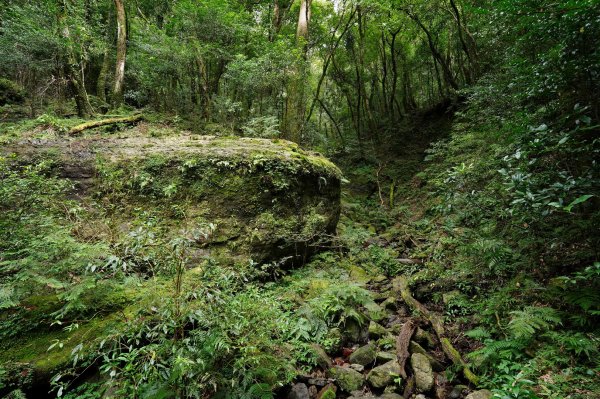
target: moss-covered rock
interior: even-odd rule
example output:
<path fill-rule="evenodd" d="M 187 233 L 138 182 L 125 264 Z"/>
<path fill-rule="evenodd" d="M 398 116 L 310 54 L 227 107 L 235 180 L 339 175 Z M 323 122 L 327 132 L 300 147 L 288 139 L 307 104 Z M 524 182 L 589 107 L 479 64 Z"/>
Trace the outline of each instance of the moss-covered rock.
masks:
<path fill-rule="evenodd" d="M 351 392 L 357 390 L 361 388 L 364 382 L 364 376 L 359 372 L 348 367 L 334 366 L 330 371 L 331 376 L 336 379 L 337 385 L 343 390 L 347 392 Z"/>
<path fill-rule="evenodd" d="M 300 264 L 335 231 L 340 211 L 340 170 L 323 156 L 303 150 L 293 143 L 281 140 L 182 135 L 162 137 L 131 136 L 122 138 L 89 137 L 14 143 L 4 150 L 19 153 L 19 159 L 40 158 L 41 153 L 52 154 L 62 175 L 75 181 L 77 190 L 73 195 L 83 198 L 89 197 L 109 203 L 114 211 L 113 218 L 121 218 L 120 230 L 134 229 L 129 222 L 141 211 L 152 212 L 174 236 L 184 231 L 191 235 L 196 231 L 198 253 L 223 259 L 259 263 L 273 263 L 278 266 Z"/>

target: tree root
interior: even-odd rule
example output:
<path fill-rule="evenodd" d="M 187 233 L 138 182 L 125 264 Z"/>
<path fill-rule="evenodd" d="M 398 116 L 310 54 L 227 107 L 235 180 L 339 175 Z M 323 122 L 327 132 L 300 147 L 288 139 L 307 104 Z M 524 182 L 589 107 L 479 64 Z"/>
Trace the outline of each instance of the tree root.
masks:
<path fill-rule="evenodd" d="M 397 354 L 398 362 L 400 366 L 400 375 L 405 381 L 408 377 L 405 369 L 405 365 L 407 360 L 410 356 L 409 350 L 408 350 L 411 339 L 416 329 L 416 326 L 413 320 L 409 320 L 403 325 L 399 335 L 396 340 L 396 350 Z"/>
<path fill-rule="evenodd" d="M 459 352 L 453 346 L 450 341 L 446 336 L 442 320 L 439 316 L 430 311 L 422 304 L 412 296 L 407 279 L 401 276 L 394 279 L 393 284 L 393 288 L 395 292 L 399 293 L 402 298 L 413 311 L 419 314 L 429 321 L 441 344 L 443 351 L 453 364 L 461 368 L 464 376 L 469 382 L 476 386 L 480 378 L 470 370 L 468 363 L 464 361 Z"/>
<path fill-rule="evenodd" d="M 68 133 L 70 135 L 78 134 L 85 130 L 102 126 L 120 123 L 131 124 L 137 123 L 143 119 L 143 114 L 136 114 L 131 116 L 110 118 L 106 119 L 86 122 L 82 124 L 76 126 L 70 129 Z"/>

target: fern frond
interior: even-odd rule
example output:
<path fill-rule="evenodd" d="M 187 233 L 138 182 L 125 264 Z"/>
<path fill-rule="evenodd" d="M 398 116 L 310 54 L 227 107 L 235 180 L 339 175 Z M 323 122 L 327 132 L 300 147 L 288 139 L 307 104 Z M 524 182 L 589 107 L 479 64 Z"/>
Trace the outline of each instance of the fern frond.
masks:
<path fill-rule="evenodd" d="M 558 311 L 549 307 L 527 306 L 523 310 L 510 312 L 512 317 L 508 325 L 508 327 L 514 337 L 521 339 L 530 339 L 538 332 L 546 331 L 553 326 L 561 323 L 561 319 Z"/>

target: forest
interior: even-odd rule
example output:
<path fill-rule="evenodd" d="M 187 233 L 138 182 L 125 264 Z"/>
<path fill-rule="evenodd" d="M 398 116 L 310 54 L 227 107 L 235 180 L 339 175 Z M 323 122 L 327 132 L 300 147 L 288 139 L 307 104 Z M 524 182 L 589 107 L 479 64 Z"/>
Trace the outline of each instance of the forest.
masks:
<path fill-rule="evenodd" d="M 14 399 L 60 398 L 409 399 L 600 399 L 600 0 L 0 0 L 0 397 Z"/>

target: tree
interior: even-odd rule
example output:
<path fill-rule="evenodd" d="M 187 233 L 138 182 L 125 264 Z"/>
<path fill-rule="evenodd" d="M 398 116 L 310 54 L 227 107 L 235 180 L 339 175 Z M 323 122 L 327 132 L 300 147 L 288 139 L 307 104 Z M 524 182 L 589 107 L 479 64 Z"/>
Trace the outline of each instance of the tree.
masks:
<path fill-rule="evenodd" d="M 114 79 L 114 84 L 112 96 L 112 104 L 113 108 L 117 108 L 123 103 L 123 91 L 125 71 L 127 44 L 127 36 L 126 17 L 124 5 L 124 0 L 114 0 L 116 12 L 117 32 L 116 59 L 116 65 Z"/>
<path fill-rule="evenodd" d="M 301 143 L 304 124 L 304 119 L 306 104 L 306 95 L 307 59 L 309 32 L 309 27 L 311 15 L 311 0 L 301 0 L 299 10 L 298 20 L 296 32 L 296 55 L 298 58 L 294 69 L 290 75 L 287 92 L 286 106 L 284 116 L 283 127 L 284 137 L 297 143 Z"/>

